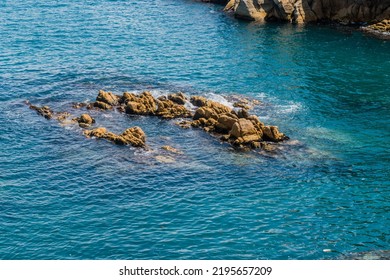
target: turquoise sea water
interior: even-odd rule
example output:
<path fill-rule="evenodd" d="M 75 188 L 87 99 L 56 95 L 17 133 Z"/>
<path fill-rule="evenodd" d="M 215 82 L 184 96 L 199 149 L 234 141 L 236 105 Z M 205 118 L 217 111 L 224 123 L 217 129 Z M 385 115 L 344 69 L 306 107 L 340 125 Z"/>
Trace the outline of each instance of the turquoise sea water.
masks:
<path fill-rule="evenodd" d="M 325 254 L 322 249 L 332 249 L 343 253 L 390 249 L 390 42 L 374 39 L 358 32 L 342 31 L 320 26 L 264 25 L 238 21 L 220 11 L 222 7 L 187 0 L 115 1 L 46 1 L 0 1 L 0 259 L 327 259 L 340 257 L 339 253 Z M 238 152 L 199 130 L 183 130 L 171 122 L 149 117 L 126 116 L 117 112 L 92 112 L 98 123 L 117 133 L 137 124 L 146 132 L 148 145 L 153 149 L 147 152 L 130 147 L 119 147 L 108 142 L 85 138 L 77 126 L 62 126 L 39 116 L 24 104 L 25 100 L 78 114 L 71 106 L 72 102 L 94 100 L 100 88 L 114 92 L 150 90 L 157 95 L 181 90 L 187 94 L 200 94 L 222 101 L 224 96 L 240 95 L 259 99 L 264 103 L 253 111 L 267 124 L 276 125 L 291 138 L 272 153 Z M 163 145 L 170 145 L 183 151 L 172 164 L 156 161 Z"/>

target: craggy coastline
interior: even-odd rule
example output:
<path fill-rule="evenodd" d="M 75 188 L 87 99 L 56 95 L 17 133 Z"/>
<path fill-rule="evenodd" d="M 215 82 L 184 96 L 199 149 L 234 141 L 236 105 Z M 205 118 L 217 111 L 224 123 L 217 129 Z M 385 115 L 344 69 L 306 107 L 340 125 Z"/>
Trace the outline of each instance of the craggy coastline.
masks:
<path fill-rule="evenodd" d="M 242 19 L 253 21 L 278 21 L 298 24 L 309 23 L 337 23 L 342 25 L 355 26 L 359 26 L 363 31 L 384 39 L 390 39 L 390 0 L 365 0 L 361 1 L 353 0 L 260 0 L 202 0 L 202 2 L 210 2 L 225 5 L 224 11 L 233 13 L 235 17 Z"/>

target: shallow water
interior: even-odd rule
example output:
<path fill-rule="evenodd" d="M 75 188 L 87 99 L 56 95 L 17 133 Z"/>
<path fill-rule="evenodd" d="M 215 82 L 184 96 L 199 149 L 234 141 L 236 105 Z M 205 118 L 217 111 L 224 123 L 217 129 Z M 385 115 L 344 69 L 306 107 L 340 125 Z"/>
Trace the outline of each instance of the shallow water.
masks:
<path fill-rule="evenodd" d="M 346 253 L 376 250 L 389 250 L 390 230 L 390 42 L 378 40 L 357 32 L 342 32 L 327 27 L 311 26 L 304 27 L 274 24 L 262 25 L 238 21 L 220 12 L 221 7 L 187 0 L 121 1 L 1 1 L 0 7 L 0 259 L 316 259 L 339 258 L 338 253 L 323 253 L 324 248 Z M 253 111 L 267 124 L 276 125 L 291 138 L 271 152 L 238 152 L 199 130 L 184 130 L 170 122 L 148 117 L 126 116 L 116 112 L 92 113 L 98 123 L 117 133 L 137 124 L 146 132 L 150 151 L 115 146 L 108 142 L 84 138 L 81 129 L 75 126 L 62 127 L 55 121 L 48 121 L 26 107 L 24 100 L 40 105 L 48 105 L 57 110 L 71 110 L 71 103 L 93 100 L 100 88 L 114 92 L 151 90 L 157 95 L 180 90 L 190 95 L 201 94 L 220 99 L 224 96 L 238 95 L 259 99 L 264 103 Z M 159 148 L 164 145 L 170 145 L 182 151 L 171 164 L 159 161 L 159 156 L 171 156 Z"/>

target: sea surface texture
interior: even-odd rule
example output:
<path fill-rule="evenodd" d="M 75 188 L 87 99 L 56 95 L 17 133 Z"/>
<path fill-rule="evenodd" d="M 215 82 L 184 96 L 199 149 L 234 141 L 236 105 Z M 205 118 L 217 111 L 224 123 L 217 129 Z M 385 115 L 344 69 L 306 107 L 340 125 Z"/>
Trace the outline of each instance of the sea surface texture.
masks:
<path fill-rule="evenodd" d="M 355 31 L 316 26 L 298 26 L 241 22 L 221 12 L 221 6 L 186 0 L 117 1 L 99 0 L 90 1 L 14 0 L 0 3 L 0 259 L 334 259 L 350 253 L 390 249 L 390 42 L 376 39 Z M 292 139 L 278 145 L 273 151 L 239 152 L 199 129 L 182 129 L 171 121 L 145 116 L 130 116 L 114 111 L 90 112 L 99 125 L 117 133 L 137 124 L 146 132 L 149 151 L 126 146 L 117 146 L 105 140 L 86 139 L 77 125 L 62 126 L 56 120 L 46 120 L 25 105 L 25 100 L 40 106 L 47 105 L 58 111 L 64 110 L 76 115 L 88 110 L 71 108 L 72 102 L 94 101 L 100 88 L 119 94 L 125 91 L 139 92 L 149 89 L 155 96 L 181 91 L 189 95 L 200 94 L 224 103 L 233 95 L 257 99 L 263 102 L 252 111 L 266 124 L 275 125 Z M 163 145 L 170 145 L 184 154 L 167 157 Z M 338 252 L 325 253 L 324 248 Z"/>

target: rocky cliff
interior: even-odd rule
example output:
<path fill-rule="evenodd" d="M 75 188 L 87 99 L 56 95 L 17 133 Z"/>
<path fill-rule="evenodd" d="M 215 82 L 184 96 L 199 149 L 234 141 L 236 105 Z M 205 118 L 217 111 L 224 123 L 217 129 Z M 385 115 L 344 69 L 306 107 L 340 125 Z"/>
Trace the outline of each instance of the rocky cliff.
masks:
<path fill-rule="evenodd" d="M 224 2 L 227 4 L 225 10 L 233 10 L 236 16 L 250 20 L 265 21 L 279 20 L 289 22 L 298 23 L 302 23 L 324 21 L 333 21 L 347 24 L 354 23 L 376 23 L 390 18 L 390 0 L 232 0 Z M 216 2 L 212 0 L 209 2 Z"/>

